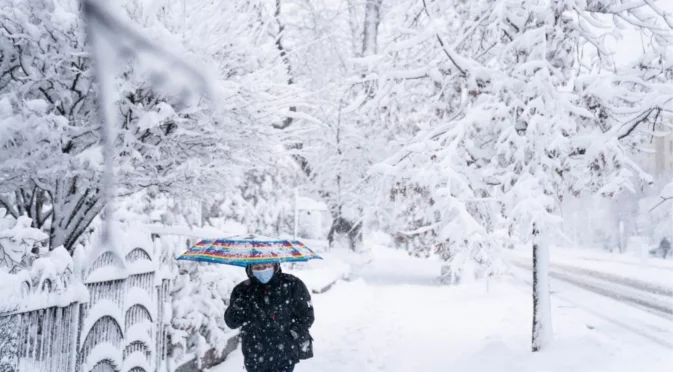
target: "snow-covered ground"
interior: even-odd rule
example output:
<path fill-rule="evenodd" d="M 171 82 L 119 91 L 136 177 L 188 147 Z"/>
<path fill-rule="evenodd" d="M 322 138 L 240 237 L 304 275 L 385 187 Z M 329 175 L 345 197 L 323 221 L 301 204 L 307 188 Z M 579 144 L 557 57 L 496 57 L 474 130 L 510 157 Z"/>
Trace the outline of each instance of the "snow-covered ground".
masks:
<path fill-rule="evenodd" d="M 294 264 L 288 268 L 284 269 L 284 271 L 301 278 L 303 282 L 307 285 L 308 289 L 314 293 L 320 293 L 339 280 L 351 278 L 351 265 L 337 255 L 329 253 L 321 252 L 320 254 L 323 260 L 314 260 L 304 263 Z"/>
<path fill-rule="evenodd" d="M 378 248 L 373 251 L 373 261 L 357 272 L 359 278 L 349 282 L 342 282 L 326 293 L 314 296 L 316 322 L 312 330 L 315 341 L 315 358 L 298 364 L 296 371 L 349 372 L 353 371 L 430 372 L 558 372 L 669 372 L 673 363 L 673 349 L 646 337 L 650 329 L 639 330 L 646 324 L 632 321 L 646 317 L 639 310 L 569 285 L 561 288 L 553 281 L 552 287 L 556 294 L 552 298 L 555 341 L 549 349 L 539 353 L 530 353 L 531 305 L 530 286 L 523 281 L 528 277 L 523 271 L 490 283 L 488 287 L 482 282 L 457 286 L 439 286 L 435 281 L 440 266 L 439 262 L 408 257 L 404 252 Z M 242 354 L 237 350 L 225 363 L 212 369 L 211 372 L 242 372 Z M 646 325 L 658 329 L 658 336 L 672 338 L 671 325 L 662 319 L 660 323 Z"/>

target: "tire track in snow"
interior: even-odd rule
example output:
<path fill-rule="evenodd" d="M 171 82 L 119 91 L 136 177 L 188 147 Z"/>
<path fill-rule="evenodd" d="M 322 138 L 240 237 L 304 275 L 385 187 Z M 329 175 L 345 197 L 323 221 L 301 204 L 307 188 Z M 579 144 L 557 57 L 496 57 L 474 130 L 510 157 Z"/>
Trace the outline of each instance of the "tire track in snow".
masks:
<path fill-rule="evenodd" d="M 591 308 L 585 304 L 573 300 L 552 290 L 551 295 L 592 315 L 609 322 L 648 340 L 667 349 L 673 350 L 673 344 L 667 340 L 648 333 L 642 330 L 608 315 L 604 312 L 600 312 Z M 551 277 L 590 292 L 595 293 L 616 301 L 632 306 L 633 304 L 628 302 L 622 301 L 619 297 L 605 296 L 601 293 L 597 293 L 593 290 L 577 284 L 578 281 L 572 281 L 556 278 L 550 272 Z M 513 277 L 525 283 L 525 287 L 529 292 L 532 287 L 532 281 L 513 275 Z M 516 267 L 530 273 L 531 268 L 524 264 L 512 263 Z M 640 307 L 635 307 L 641 310 L 645 310 Z M 671 320 L 667 317 L 666 319 Z"/>
<path fill-rule="evenodd" d="M 560 269 L 567 272 L 572 272 L 597 278 L 616 283 L 642 291 L 673 298 L 673 288 L 668 288 L 652 284 L 644 281 L 627 278 L 613 274 L 601 272 L 584 268 L 561 264 L 552 264 L 549 266 L 553 269 Z"/>
<path fill-rule="evenodd" d="M 644 310 L 668 320 L 673 320 L 673 310 L 670 305 L 653 300 L 645 300 L 641 297 L 628 295 L 623 293 L 617 293 L 606 288 L 585 282 L 569 275 L 553 271 L 549 273 L 552 278 L 559 279 L 595 293 L 601 295 L 614 299 L 621 302 L 631 304 Z"/>
<path fill-rule="evenodd" d="M 672 303 L 663 299 L 660 300 L 647 294 L 654 294 L 658 296 L 664 296 L 668 298 L 668 294 L 657 291 L 652 291 L 652 287 L 637 285 L 633 285 L 634 282 L 626 278 L 618 278 L 621 280 L 615 280 L 612 275 L 602 275 L 605 273 L 598 273 L 594 271 L 584 269 L 576 270 L 572 267 L 564 271 L 577 274 L 581 276 L 573 276 L 558 270 L 559 265 L 550 265 L 550 277 L 567 282 L 592 292 L 630 305 L 668 320 L 673 320 L 673 310 Z M 513 265 L 526 270 L 531 271 L 532 265 L 525 263 L 512 261 Z M 622 290 L 616 285 L 622 285 L 631 289 L 631 291 Z M 582 279 L 582 274 L 594 280 Z M 644 292 L 638 295 L 637 292 Z"/>
<path fill-rule="evenodd" d="M 640 267 L 646 267 L 652 269 L 669 271 L 673 271 L 673 267 L 669 267 L 659 264 L 645 263 L 645 264 L 633 262 L 624 261 L 613 259 L 606 258 L 606 259 L 601 258 L 601 259 L 597 258 L 583 257 L 577 257 L 581 260 L 592 261 L 599 261 L 597 262 L 605 261 L 613 263 L 621 264 Z"/>

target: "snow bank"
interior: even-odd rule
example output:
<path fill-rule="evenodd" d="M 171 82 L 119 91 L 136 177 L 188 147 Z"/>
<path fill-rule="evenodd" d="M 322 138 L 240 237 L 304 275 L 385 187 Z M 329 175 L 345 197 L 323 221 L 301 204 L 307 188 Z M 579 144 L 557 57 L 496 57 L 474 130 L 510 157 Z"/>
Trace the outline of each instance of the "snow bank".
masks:
<path fill-rule="evenodd" d="M 315 293 L 319 293 L 323 292 L 337 281 L 350 278 L 351 272 L 351 266 L 347 263 L 340 259 L 335 255 L 328 253 L 320 253 L 324 260 L 314 260 L 304 263 L 288 264 L 285 271 L 298 277 L 305 283 L 309 290 Z"/>

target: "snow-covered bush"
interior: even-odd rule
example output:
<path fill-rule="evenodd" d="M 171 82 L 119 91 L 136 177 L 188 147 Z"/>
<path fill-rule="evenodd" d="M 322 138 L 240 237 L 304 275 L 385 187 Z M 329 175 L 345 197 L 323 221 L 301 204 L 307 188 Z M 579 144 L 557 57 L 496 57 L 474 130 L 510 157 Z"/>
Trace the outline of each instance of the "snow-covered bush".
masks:
<path fill-rule="evenodd" d="M 178 275 L 174 282 L 171 294 L 172 302 L 171 340 L 173 349 L 173 358 L 178 361 L 186 355 L 195 355 L 200 358 L 210 349 L 215 348 L 218 354 L 226 347 L 228 339 L 232 337 L 232 333 L 225 325 L 223 316 L 228 304 L 228 299 L 233 287 L 245 277 L 244 270 L 222 265 L 187 262 L 178 266 Z"/>
<path fill-rule="evenodd" d="M 30 252 L 34 244 L 46 240 L 48 236 L 38 229 L 31 227 L 30 218 L 23 216 L 16 220 L 6 215 L 4 210 L 0 208 L 0 283 L 0 296 L 3 300 L 0 306 L 0 313 L 12 311 L 26 311 L 53 306 L 65 306 L 76 301 L 86 300 L 87 293 L 80 280 L 73 275 L 74 269 L 74 264 L 69 254 L 63 247 L 59 247 L 47 253 L 40 255 L 39 249 L 36 253 Z"/>
<path fill-rule="evenodd" d="M 17 219 L 7 215 L 5 209 L 0 208 L 0 271 L 11 273 L 15 273 L 19 271 L 29 269 L 36 257 L 33 252 L 34 244 L 46 241 L 48 237 L 45 233 L 40 230 L 31 227 L 31 219 L 25 216 L 21 216 Z"/>

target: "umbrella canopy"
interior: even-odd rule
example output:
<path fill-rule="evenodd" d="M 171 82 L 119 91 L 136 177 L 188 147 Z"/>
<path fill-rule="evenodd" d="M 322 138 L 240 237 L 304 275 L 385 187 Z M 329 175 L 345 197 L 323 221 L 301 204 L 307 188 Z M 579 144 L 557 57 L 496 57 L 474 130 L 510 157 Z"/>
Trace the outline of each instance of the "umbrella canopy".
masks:
<path fill-rule="evenodd" d="M 300 241 L 249 236 L 244 238 L 208 239 L 200 241 L 186 251 L 178 260 L 184 260 L 225 264 L 243 267 L 252 264 L 261 264 L 287 262 L 303 262 L 313 259 L 323 259 Z"/>

